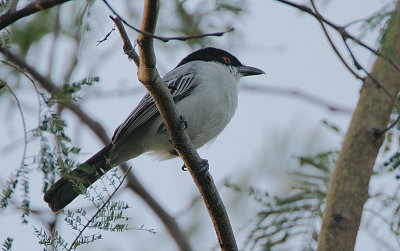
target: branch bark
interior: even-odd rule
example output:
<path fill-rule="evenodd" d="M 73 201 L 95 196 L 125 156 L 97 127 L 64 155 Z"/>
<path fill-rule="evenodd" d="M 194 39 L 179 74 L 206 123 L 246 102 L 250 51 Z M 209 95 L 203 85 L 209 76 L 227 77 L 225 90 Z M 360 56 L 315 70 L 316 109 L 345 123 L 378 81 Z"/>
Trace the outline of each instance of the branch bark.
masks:
<path fill-rule="evenodd" d="M 0 17 L 0 30 L 1 30 L 18 20 L 22 18 L 30 15 L 42 10 L 50 8 L 56 5 L 62 4 L 71 0 L 43 0 L 41 1 L 36 1 L 31 3 L 27 5 L 23 8 L 17 11 L 16 11 L 12 8 L 8 11 L 2 15 Z"/>
<path fill-rule="evenodd" d="M 364 204 L 368 198 L 368 187 L 374 164 L 378 153 L 384 139 L 384 133 L 400 89 L 400 73 L 392 67 L 391 63 L 379 56 L 374 64 L 371 75 L 384 84 L 384 88 L 380 87 L 369 77 L 365 81 L 360 93 L 360 98 L 354 113 L 347 133 L 344 140 L 329 187 L 326 206 L 323 215 L 321 232 L 318 241 L 318 251 L 333 250 L 354 250 L 355 243 L 359 227 Z M 391 56 L 396 63 L 400 62 L 400 3 L 393 14 L 382 41 L 382 54 Z M 385 88 L 391 95 L 386 93 Z"/>
<path fill-rule="evenodd" d="M 174 218 L 165 210 L 161 206 L 144 187 L 133 173 L 129 171 L 127 178 L 127 187 L 140 197 L 153 211 L 160 219 L 163 223 L 168 231 L 175 241 L 180 250 L 184 251 L 188 251 L 192 250 L 185 236 Z M 50 79 L 45 77 L 21 58 L 0 46 L 0 51 L 5 57 L 7 59 L 27 71 L 47 92 L 51 93 L 58 86 Z M 72 111 L 84 124 L 86 124 L 104 145 L 108 145 L 110 141 L 105 129 L 103 126 L 90 116 L 76 104 L 69 104 L 64 106 Z M 123 164 L 119 166 L 125 174 L 129 168 L 127 164 Z"/>
<path fill-rule="evenodd" d="M 139 79 L 147 89 L 154 100 L 166 126 L 169 135 L 174 147 L 183 160 L 200 192 L 213 222 L 220 246 L 222 250 L 238 250 L 235 239 L 226 210 L 213 181 L 212 177 L 208 171 L 203 171 L 204 163 L 196 151 L 186 132 L 181 127 L 179 123 L 179 116 L 176 110 L 173 100 L 169 91 L 161 79 L 156 68 L 156 60 L 153 47 L 153 37 L 140 33 L 137 40 L 139 45 L 140 65 L 138 75 Z M 158 15 L 159 1 L 153 0 L 147 0 L 145 4 L 141 30 L 154 34 Z"/>

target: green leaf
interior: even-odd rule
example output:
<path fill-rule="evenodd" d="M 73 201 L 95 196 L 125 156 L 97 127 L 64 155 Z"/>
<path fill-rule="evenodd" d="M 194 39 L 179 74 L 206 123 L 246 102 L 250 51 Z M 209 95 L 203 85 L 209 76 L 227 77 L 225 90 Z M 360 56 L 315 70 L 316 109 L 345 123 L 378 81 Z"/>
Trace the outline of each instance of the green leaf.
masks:
<path fill-rule="evenodd" d="M 11 251 L 12 249 L 12 244 L 14 239 L 10 237 L 6 237 L 8 238 L 3 242 L 2 249 L 2 251 Z"/>

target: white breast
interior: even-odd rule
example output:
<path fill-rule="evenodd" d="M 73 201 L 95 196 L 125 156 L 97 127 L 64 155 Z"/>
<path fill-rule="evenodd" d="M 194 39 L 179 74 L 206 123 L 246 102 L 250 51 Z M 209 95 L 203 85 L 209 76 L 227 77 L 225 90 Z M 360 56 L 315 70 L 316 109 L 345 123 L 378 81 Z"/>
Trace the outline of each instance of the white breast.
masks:
<path fill-rule="evenodd" d="M 188 123 L 187 132 L 194 145 L 198 148 L 209 142 L 219 135 L 229 122 L 234 114 L 238 103 L 237 90 L 237 86 L 239 79 L 239 75 L 235 73 L 234 68 L 229 68 L 219 63 L 203 62 L 197 62 L 196 67 L 198 67 L 200 72 L 199 76 L 201 79 L 200 83 L 190 96 L 180 101 L 177 105 L 178 112 L 184 115 Z"/>
<path fill-rule="evenodd" d="M 234 115 L 238 103 L 237 90 L 237 85 L 240 77 L 233 68 L 229 68 L 219 63 L 194 61 L 186 64 L 182 67 L 187 67 L 189 71 L 196 72 L 201 79 L 199 83 L 189 96 L 179 101 L 176 105 L 179 114 L 183 115 L 188 123 L 186 130 L 196 148 L 200 147 L 216 138 L 226 126 Z M 160 159 L 168 159 L 175 156 L 171 154 L 174 150 L 168 139 L 168 134 L 159 133 L 158 129 L 162 123 L 162 119 L 158 115 L 147 131 L 146 135 L 142 135 L 146 140 L 143 141 L 143 151 L 150 151 L 151 154 L 156 156 Z"/>

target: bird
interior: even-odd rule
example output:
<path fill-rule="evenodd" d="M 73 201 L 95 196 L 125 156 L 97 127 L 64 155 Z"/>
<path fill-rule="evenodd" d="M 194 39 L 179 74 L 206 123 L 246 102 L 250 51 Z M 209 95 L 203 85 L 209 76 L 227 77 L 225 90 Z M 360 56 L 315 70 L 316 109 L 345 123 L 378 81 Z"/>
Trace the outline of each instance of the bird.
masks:
<path fill-rule="evenodd" d="M 164 84 L 168 86 L 185 129 L 188 135 L 196 149 L 215 139 L 222 131 L 230 121 L 234 114 L 238 103 L 238 84 L 241 77 L 255 75 L 265 74 L 265 72 L 257 68 L 244 65 L 233 55 L 222 49 L 211 47 L 207 47 L 193 52 L 181 60 L 179 64 L 162 78 Z M 170 159 L 178 156 L 170 141 L 162 119 L 151 96 L 147 93 L 120 126 L 115 131 L 110 144 L 106 146 L 82 164 L 62 177 L 48 189 L 44 196 L 44 200 L 53 212 L 58 212 L 69 204 L 92 184 L 112 168 L 117 166 L 144 153 L 150 153 L 156 155 L 161 160 Z"/>

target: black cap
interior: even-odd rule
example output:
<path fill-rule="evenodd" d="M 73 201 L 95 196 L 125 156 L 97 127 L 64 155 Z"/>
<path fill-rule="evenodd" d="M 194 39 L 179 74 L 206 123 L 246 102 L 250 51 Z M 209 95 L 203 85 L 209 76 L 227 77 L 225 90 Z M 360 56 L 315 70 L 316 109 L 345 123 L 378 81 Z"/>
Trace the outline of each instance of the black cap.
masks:
<path fill-rule="evenodd" d="M 212 47 L 206 47 L 208 48 L 201 49 L 194 52 L 185 57 L 177 66 L 178 67 L 192 61 L 205 61 L 207 62 L 212 61 L 219 62 L 226 65 L 239 66 L 243 65 L 242 64 L 237 58 L 228 52 L 221 49 L 216 48 Z"/>

